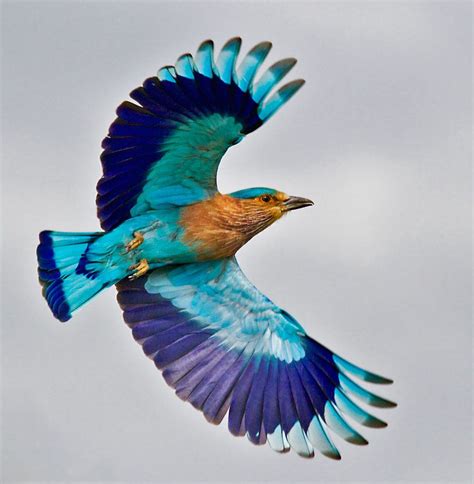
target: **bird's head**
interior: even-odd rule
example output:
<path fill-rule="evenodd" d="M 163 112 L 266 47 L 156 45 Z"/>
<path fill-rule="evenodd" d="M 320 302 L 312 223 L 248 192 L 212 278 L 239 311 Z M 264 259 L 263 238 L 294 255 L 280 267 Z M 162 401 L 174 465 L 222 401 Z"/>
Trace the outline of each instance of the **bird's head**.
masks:
<path fill-rule="evenodd" d="M 248 221 L 254 226 L 256 233 L 267 227 L 280 218 L 286 213 L 293 210 L 310 206 L 314 204 L 311 200 L 302 197 L 290 196 L 283 192 L 271 188 L 261 187 L 257 187 L 240 190 L 228 195 L 238 202 L 239 210 L 242 211 Z"/>

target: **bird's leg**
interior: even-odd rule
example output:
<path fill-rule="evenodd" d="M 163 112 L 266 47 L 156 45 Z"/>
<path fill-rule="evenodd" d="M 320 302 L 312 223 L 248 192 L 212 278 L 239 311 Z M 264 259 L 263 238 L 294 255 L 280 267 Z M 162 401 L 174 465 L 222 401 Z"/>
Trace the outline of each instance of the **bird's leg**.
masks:
<path fill-rule="evenodd" d="M 142 233 L 138 231 L 135 231 L 133 235 L 134 235 L 134 238 L 127 244 L 126 245 L 126 251 L 127 253 L 135 249 L 140 246 L 143 242 L 144 241 L 144 237 Z"/>
<path fill-rule="evenodd" d="M 130 280 L 134 280 L 144 275 L 148 272 L 149 268 L 149 265 L 147 260 L 146 259 L 142 259 L 139 263 L 133 265 L 129 268 L 134 270 L 133 274 L 132 274 L 127 278 Z"/>

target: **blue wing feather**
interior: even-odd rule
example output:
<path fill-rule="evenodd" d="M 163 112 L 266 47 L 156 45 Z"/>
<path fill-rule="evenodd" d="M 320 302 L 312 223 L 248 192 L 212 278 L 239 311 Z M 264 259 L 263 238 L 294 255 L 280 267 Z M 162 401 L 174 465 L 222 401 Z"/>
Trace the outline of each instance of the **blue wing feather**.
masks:
<path fill-rule="evenodd" d="M 259 117 L 265 122 L 272 116 L 304 85 L 304 80 L 299 79 L 286 84 L 275 93 L 264 103 L 259 106 Z"/>
<path fill-rule="evenodd" d="M 236 82 L 239 88 L 242 92 L 246 92 L 252 83 L 258 70 L 268 55 L 272 47 L 271 42 L 261 42 L 252 48 L 244 58 L 241 63 L 236 73 Z"/>
<path fill-rule="evenodd" d="M 195 62 L 198 72 L 204 76 L 209 78 L 213 77 L 215 73 L 214 58 L 214 45 L 212 40 L 206 40 L 199 46 L 197 50 Z"/>
<path fill-rule="evenodd" d="M 244 420 L 245 410 L 255 374 L 259 366 L 262 356 L 258 354 L 255 358 L 251 357 L 253 356 L 247 358 L 247 363 L 238 381 L 233 389 L 229 412 L 229 416 L 228 427 L 230 432 L 235 435 L 244 435 L 245 433 Z"/>
<path fill-rule="evenodd" d="M 194 80 L 194 74 L 195 66 L 191 54 L 183 54 L 178 58 L 175 66 L 178 77 L 183 77 L 187 79 Z"/>
<path fill-rule="evenodd" d="M 286 369 L 286 364 L 280 360 L 278 360 L 278 398 L 281 421 L 282 428 L 286 435 L 288 434 L 298 420 L 298 418 L 295 407 Z"/>
<path fill-rule="evenodd" d="M 252 383 L 252 385 L 245 409 L 245 425 L 248 437 L 251 442 L 257 445 L 263 443 L 261 437 L 263 420 L 264 400 L 264 395 L 269 367 L 269 357 L 262 357 L 258 369 L 255 373 Z"/>
<path fill-rule="evenodd" d="M 279 61 L 274 64 L 266 71 L 255 85 L 251 89 L 253 99 L 258 103 L 265 99 L 268 94 L 289 71 L 293 68 L 296 63 L 296 59 L 292 58 L 288 58 Z"/>
<path fill-rule="evenodd" d="M 232 351 L 227 353 L 224 363 L 221 368 L 221 374 L 209 396 L 203 406 L 202 410 L 207 420 L 216 423 L 220 423 L 229 408 L 233 389 L 237 381 L 248 358 L 245 353 L 243 348 L 239 351 Z"/>
<path fill-rule="evenodd" d="M 377 428 L 387 425 L 356 405 L 351 399 L 352 395 L 374 406 L 389 407 L 394 404 L 365 390 L 345 375 L 346 370 L 373 381 L 386 382 L 384 378 L 356 367 L 305 335 L 303 328 L 287 313 L 276 306 L 248 282 L 233 258 L 158 269 L 135 281 L 124 280 L 118 284 L 118 299 L 134 337 L 162 371 L 166 382 L 174 388 L 178 396 L 203 412 L 208 422 L 219 423 L 228 411 L 229 431 L 236 435 L 246 435 L 253 444 L 269 443 L 273 450 L 284 452 L 291 448 L 304 457 L 312 457 L 315 449 L 329 457 L 339 459 L 340 455 L 328 435 L 326 427 L 351 443 L 362 445 L 368 442 L 345 421 L 343 414 L 366 426 Z"/>
<path fill-rule="evenodd" d="M 296 366 L 298 362 L 292 363 L 294 364 L 287 365 L 286 369 L 296 410 L 298 415 L 298 419 L 304 429 L 308 428 L 311 421 L 314 416 L 314 410 L 301 380 Z"/>
<path fill-rule="evenodd" d="M 218 344 L 213 340 L 207 340 L 194 351 L 189 354 L 195 357 L 191 357 L 192 367 L 187 373 L 177 380 L 176 385 L 176 392 L 182 398 L 191 402 L 196 406 L 203 395 L 207 390 L 206 396 L 210 390 L 206 386 L 207 378 L 214 378 L 213 369 L 215 373 L 216 360 L 219 360 L 219 353 Z M 180 361 L 187 366 L 189 363 L 189 356 Z M 201 353 L 204 347 L 206 349 L 205 353 Z M 196 362 L 196 353 L 199 358 Z"/>
<path fill-rule="evenodd" d="M 229 40 L 223 47 L 218 57 L 216 64 L 217 70 L 219 74 L 220 79 L 226 84 L 230 84 L 233 79 L 235 79 L 236 72 L 235 71 L 235 64 L 240 50 L 241 44 L 241 39 L 237 37 Z"/>
<path fill-rule="evenodd" d="M 158 79 L 163 82 L 167 82 L 176 83 L 176 72 L 174 66 L 164 66 L 158 70 L 157 75 Z"/>
<path fill-rule="evenodd" d="M 213 343 L 213 350 L 208 352 L 194 368 L 192 373 L 196 375 L 195 377 L 196 383 L 192 389 L 191 393 L 188 400 L 197 408 L 201 409 L 209 397 L 213 390 L 217 380 L 223 377 L 223 372 L 222 363 L 224 363 L 228 353 L 214 340 Z"/>
<path fill-rule="evenodd" d="M 216 174 L 220 160 L 228 148 L 259 127 L 287 101 L 303 83 L 294 83 L 271 98 L 267 107 L 263 104 L 265 96 L 293 66 L 295 60 L 287 59 L 274 64 L 253 87 L 255 74 L 269 52 L 271 44 L 266 42 L 257 45 L 245 56 L 239 68 L 235 67 L 241 43 L 240 38 L 233 38 L 225 44 L 215 64 L 214 59 L 214 47 L 212 41 L 203 42 L 198 49 L 195 59 L 189 54 L 182 55 L 173 66 L 165 66 L 158 71 L 157 76 L 146 79 L 142 86 L 133 90 L 129 95 L 137 104 L 126 101 L 117 108 L 117 116 L 102 144 L 103 150 L 101 157 L 103 176 L 98 184 L 97 206 L 102 228 L 111 230 L 129 218 L 158 207 L 163 203 L 160 197 L 155 195 L 158 190 L 186 182 L 192 189 L 184 196 L 177 195 L 171 203 L 184 205 L 208 198 L 217 192 Z"/>
<path fill-rule="evenodd" d="M 273 449 L 282 452 L 284 449 L 281 427 L 281 421 L 278 394 L 278 359 L 270 358 L 267 380 L 265 386 L 265 390 L 263 408 L 263 426 L 270 445 Z"/>

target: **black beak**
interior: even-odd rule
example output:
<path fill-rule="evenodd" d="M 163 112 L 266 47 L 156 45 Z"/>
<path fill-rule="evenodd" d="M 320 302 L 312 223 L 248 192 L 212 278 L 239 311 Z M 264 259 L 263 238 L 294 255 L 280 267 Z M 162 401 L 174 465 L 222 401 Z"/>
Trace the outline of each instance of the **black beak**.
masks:
<path fill-rule="evenodd" d="M 305 198 L 299 197 L 291 196 L 283 203 L 284 211 L 289 211 L 298 209 L 314 205 L 313 201 L 310 200 Z"/>

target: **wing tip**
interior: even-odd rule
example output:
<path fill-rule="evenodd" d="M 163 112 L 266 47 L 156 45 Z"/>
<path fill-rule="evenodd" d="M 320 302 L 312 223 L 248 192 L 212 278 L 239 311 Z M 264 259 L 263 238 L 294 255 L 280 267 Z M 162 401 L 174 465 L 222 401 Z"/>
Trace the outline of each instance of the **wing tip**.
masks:
<path fill-rule="evenodd" d="M 362 435 L 358 434 L 357 435 L 353 435 L 349 436 L 345 439 L 346 441 L 355 445 L 361 446 L 365 446 L 369 444 L 368 440 L 363 437 Z"/>
<path fill-rule="evenodd" d="M 336 450 L 336 452 L 326 451 L 321 451 L 321 454 L 333 460 L 338 461 L 342 460 L 342 457 L 340 453 Z"/>
<path fill-rule="evenodd" d="M 251 50 L 251 51 L 255 50 L 266 49 L 264 50 L 269 50 L 273 47 L 273 43 L 270 41 L 261 41 L 253 46 Z"/>
<path fill-rule="evenodd" d="M 223 50 L 234 44 L 241 44 L 242 42 L 242 38 L 239 36 L 234 36 L 227 40 L 223 46 L 222 49 Z"/>
<path fill-rule="evenodd" d="M 287 85 L 294 85 L 298 86 L 297 89 L 301 88 L 302 86 L 306 84 L 306 80 L 301 78 L 298 78 L 288 83 Z"/>
<path fill-rule="evenodd" d="M 382 420 L 375 417 L 371 416 L 371 418 L 366 419 L 363 423 L 366 427 L 373 428 L 384 428 L 388 427 L 388 423 Z"/>
<path fill-rule="evenodd" d="M 214 47 L 214 42 L 212 39 L 208 38 L 209 39 L 206 39 L 200 43 L 197 50 L 198 52 L 207 48 L 209 48 L 213 49 Z"/>

